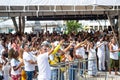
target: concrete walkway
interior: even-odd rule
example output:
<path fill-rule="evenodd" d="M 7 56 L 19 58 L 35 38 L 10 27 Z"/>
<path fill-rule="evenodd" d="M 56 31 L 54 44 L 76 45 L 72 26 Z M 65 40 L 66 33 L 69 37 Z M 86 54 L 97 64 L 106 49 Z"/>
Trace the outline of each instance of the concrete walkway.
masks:
<path fill-rule="evenodd" d="M 84 75 L 84 77 L 79 77 L 79 79 L 77 80 L 120 80 L 120 72 L 119 75 L 115 75 L 113 71 L 110 75 L 108 72 L 98 72 L 98 76 L 95 77 L 87 75 Z"/>

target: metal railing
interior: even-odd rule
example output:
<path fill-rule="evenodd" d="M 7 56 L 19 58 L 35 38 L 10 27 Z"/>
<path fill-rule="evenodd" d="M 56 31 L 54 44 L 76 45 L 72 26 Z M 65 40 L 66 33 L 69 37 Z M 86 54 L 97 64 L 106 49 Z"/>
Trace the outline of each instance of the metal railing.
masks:
<path fill-rule="evenodd" d="M 77 60 L 69 62 L 64 62 L 63 64 L 63 62 L 58 64 L 57 66 L 51 66 L 52 75 L 51 76 L 52 79 L 50 80 L 120 80 L 120 77 L 118 76 L 112 75 L 108 75 L 110 74 L 106 71 L 101 71 L 103 72 L 99 71 L 98 70 L 97 75 L 92 76 L 88 74 L 90 71 L 92 72 L 93 71 L 89 70 L 89 68 L 88 68 L 90 64 L 88 64 L 90 60 L 91 61 L 97 61 L 94 59 L 90 59 L 88 60 Z M 96 64 L 97 66 L 97 63 Z"/>

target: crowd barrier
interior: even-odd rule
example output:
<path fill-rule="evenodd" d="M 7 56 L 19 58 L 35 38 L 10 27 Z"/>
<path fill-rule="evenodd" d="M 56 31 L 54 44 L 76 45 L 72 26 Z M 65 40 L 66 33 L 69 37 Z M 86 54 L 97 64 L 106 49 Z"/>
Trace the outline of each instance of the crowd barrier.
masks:
<path fill-rule="evenodd" d="M 56 66 L 51 66 L 51 70 L 52 74 L 51 77 L 52 79 L 50 80 L 120 80 L 119 76 L 117 77 L 113 75 L 109 75 L 108 71 L 103 71 L 105 72 L 101 71 L 103 72 L 98 71 L 96 76 L 92 76 L 88 75 L 88 71 L 90 71 L 88 68 L 88 63 L 89 61 L 93 61 L 96 59 L 91 59 L 87 60 L 77 60 L 69 62 L 60 63 Z"/>

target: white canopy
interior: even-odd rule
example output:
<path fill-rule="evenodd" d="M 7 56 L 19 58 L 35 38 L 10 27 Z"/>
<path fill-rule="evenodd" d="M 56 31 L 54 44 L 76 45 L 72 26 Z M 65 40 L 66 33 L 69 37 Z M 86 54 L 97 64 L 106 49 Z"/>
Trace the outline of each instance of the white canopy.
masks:
<path fill-rule="evenodd" d="M 0 0 L 0 5 L 5 6 L 20 6 L 35 5 L 44 5 L 42 6 L 50 5 L 54 5 L 52 6 L 57 5 L 63 5 L 61 6 L 66 5 L 93 5 L 94 4 L 99 5 L 112 6 L 116 6 L 120 5 L 120 0 Z"/>
<path fill-rule="evenodd" d="M 11 17 L 18 16 L 39 16 L 56 15 L 76 15 L 93 14 L 107 14 L 105 13 L 113 14 L 117 14 L 118 11 L 120 11 L 120 0 L 0 0 L 0 16 L 7 16 Z"/>

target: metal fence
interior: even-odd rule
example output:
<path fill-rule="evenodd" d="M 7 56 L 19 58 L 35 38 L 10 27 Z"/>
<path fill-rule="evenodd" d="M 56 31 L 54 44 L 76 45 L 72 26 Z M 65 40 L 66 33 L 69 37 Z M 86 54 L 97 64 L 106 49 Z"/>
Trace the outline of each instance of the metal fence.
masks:
<path fill-rule="evenodd" d="M 98 71 L 96 76 L 92 76 L 88 74 L 90 70 L 89 70 L 88 66 L 88 62 L 91 61 L 95 61 L 95 59 L 91 59 L 89 60 L 76 60 L 71 62 L 59 63 L 59 65 L 57 66 L 51 66 L 51 70 L 52 74 L 51 77 L 52 79 L 50 80 L 120 80 L 120 77 L 118 76 L 112 75 L 108 75 L 110 74 L 106 71 L 102 72 Z"/>

